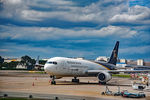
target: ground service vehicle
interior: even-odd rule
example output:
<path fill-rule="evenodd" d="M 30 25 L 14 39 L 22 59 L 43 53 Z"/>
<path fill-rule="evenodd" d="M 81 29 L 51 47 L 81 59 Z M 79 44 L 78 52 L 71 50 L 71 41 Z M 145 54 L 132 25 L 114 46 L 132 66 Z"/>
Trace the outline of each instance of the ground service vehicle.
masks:
<path fill-rule="evenodd" d="M 101 95 L 113 95 L 113 92 L 109 90 L 108 86 L 106 86 L 106 88 L 105 92 L 102 92 Z"/>
<path fill-rule="evenodd" d="M 145 92 L 134 93 L 131 93 L 126 90 L 124 91 L 122 91 L 122 95 L 123 97 L 136 98 L 143 98 L 147 96 L 143 93 Z"/>
<path fill-rule="evenodd" d="M 120 96 L 121 95 L 120 88 L 118 85 L 118 92 L 114 93 L 114 96 Z"/>

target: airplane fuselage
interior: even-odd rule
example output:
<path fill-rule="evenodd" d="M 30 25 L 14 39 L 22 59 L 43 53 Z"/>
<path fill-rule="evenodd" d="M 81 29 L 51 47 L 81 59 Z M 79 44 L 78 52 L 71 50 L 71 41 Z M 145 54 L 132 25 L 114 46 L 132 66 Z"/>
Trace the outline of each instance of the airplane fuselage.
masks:
<path fill-rule="evenodd" d="M 74 77 L 74 79 L 72 79 L 72 82 L 79 82 L 79 78 L 78 80 L 77 77 L 96 76 L 99 80 L 100 83 L 105 84 L 112 78 L 110 71 L 115 70 L 116 70 L 116 65 L 115 67 L 117 60 L 118 51 L 119 45 L 119 41 L 117 41 L 113 50 L 110 58 L 108 62 L 92 61 L 81 59 L 77 59 L 61 57 L 55 57 L 48 60 L 44 66 L 44 70 L 50 75 L 50 78 L 52 78 L 51 84 L 56 84 L 55 78 L 56 79 L 63 77 Z"/>
<path fill-rule="evenodd" d="M 72 79 L 72 82 L 78 82 L 79 84 L 79 79 L 77 79 L 77 77 L 81 77 L 96 76 L 101 84 L 107 84 L 105 83 L 112 79 L 112 73 L 117 74 L 115 73 L 124 72 L 148 72 L 148 70 L 129 71 L 127 70 L 118 70 L 115 65 L 116 65 L 117 61 L 118 51 L 119 45 L 119 41 L 117 41 L 113 50 L 110 58 L 108 62 L 95 61 L 91 61 L 82 59 L 77 59 L 61 57 L 55 57 L 48 60 L 44 66 L 44 70 L 50 75 L 50 78 L 52 78 L 51 84 L 56 84 L 55 78 L 56 79 L 63 77 L 74 77 L 74 79 Z"/>
<path fill-rule="evenodd" d="M 62 57 L 55 57 L 50 59 L 49 59 L 46 64 L 45 63 L 44 69 L 48 74 L 52 76 L 65 77 L 65 76 L 76 77 L 89 76 L 87 72 L 89 70 L 113 70 L 115 67 L 115 65 L 106 63 L 107 62 L 101 62 L 91 61 L 79 59 L 68 58 Z M 94 76 L 96 75 L 92 75 L 90 76 Z"/>

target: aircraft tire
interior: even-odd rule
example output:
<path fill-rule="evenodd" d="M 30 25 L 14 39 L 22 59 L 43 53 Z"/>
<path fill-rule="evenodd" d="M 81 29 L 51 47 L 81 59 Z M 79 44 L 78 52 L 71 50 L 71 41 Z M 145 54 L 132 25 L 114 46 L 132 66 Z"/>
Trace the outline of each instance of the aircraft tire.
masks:
<path fill-rule="evenodd" d="M 72 79 L 72 83 L 73 82 L 79 83 L 79 79 Z"/>
<path fill-rule="evenodd" d="M 52 81 L 51 83 L 52 85 L 56 85 L 56 81 Z"/>
<path fill-rule="evenodd" d="M 99 80 L 99 84 L 104 85 L 106 85 L 106 82 L 100 82 Z"/>

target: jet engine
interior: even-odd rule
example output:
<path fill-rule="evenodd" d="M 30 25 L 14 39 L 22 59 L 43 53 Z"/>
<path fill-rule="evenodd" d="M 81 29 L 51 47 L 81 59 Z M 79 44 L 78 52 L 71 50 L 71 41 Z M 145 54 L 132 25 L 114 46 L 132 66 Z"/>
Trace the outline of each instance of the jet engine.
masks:
<path fill-rule="evenodd" d="M 110 73 L 106 72 L 102 72 L 98 74 L 98 75 L 99 82 L 105 82 L 105 83 L 109 81 L 112 77 Z"/>

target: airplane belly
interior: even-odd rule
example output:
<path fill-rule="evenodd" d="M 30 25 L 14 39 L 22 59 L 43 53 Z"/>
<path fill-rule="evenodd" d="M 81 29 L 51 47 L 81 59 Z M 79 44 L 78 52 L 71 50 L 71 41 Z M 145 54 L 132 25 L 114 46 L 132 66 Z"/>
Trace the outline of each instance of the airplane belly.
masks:
<path fill-rule="evenodd" d="M 74 77 L 75 76 L 86 76 L 85 71 L 82 69 L 64 69 L 62 70 L 57 70 L 53 72 L 49 73 L 50 75 L 61 76 L 63 77 L 68 76 Z"/>

